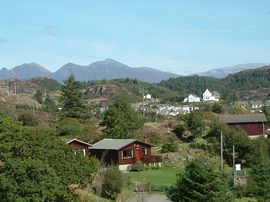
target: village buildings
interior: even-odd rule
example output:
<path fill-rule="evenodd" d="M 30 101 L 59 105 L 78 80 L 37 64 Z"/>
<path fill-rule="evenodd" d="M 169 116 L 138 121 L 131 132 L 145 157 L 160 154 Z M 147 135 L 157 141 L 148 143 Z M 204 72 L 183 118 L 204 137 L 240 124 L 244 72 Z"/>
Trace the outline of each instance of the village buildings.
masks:
<path fill-rule="evenodd" d="M 213 91 L 213 93 L 212 93 L 207 89 L 206 89 L 202 96 L 202 99 L 198 96 L 194 94 L 189 94 L 183 101 L 183 102 L 190 103 L 198 103 L 202 101 L 206 102 L 207 101 L 217 101 L 217 103 L 220 99 L 220 95 L 217 91 Z"/>

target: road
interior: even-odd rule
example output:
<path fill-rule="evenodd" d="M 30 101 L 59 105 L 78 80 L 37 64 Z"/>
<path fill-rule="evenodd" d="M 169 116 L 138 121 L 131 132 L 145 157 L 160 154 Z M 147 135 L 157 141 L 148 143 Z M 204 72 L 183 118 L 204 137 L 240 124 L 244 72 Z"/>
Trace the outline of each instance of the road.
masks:
<path fill-rule="evenodd" d="M 138 196 L 137 194 L 129 200 L 127 201 L 130 202 L 172 202 L 165 196 L 167 195 L 155 194 L 144 193 L 143 197 L 141 193 L 139 196 L 139 200 L 138 201 Z"/>

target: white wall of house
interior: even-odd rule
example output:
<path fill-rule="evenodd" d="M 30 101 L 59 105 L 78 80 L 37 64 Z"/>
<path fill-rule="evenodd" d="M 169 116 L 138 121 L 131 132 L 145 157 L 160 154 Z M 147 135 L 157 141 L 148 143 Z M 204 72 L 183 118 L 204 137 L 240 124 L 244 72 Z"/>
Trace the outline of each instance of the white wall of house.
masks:
<path fill-rule="evenodd" d="M 184 102 L 200 102 L 200 98 L 191 94 L 189 94 L 187 98 L 184 99 Z"/>
<path fill-rule="evenodd" d="M 130 165 L 131 167 L 131 164 L 125 164 L 123 165 L 119 165 L 119 170 L 122 171 L 127 171 L 127 169 Z"/>
<path fill-rule="evenodd" d="M 203 101 L 219 101 L 219 98 L 215 97 L 207 88 L 206 90 L 203 94 Z"/>
<path fill-rule="evenodd" d="M 151 99 L 152 98 L 151 94 L 148 94 L 143 97 L 146 99 Z"/>

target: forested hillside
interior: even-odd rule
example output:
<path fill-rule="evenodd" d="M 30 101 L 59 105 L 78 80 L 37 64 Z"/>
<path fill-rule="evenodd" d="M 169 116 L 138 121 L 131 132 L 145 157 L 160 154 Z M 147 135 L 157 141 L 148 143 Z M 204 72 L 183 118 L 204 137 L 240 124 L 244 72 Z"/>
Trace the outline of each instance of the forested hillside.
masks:
<path fill-rule="evenodd" d="M 198 95 L 202 95 L 202 94 L 207 88 L 213 91 L 214 90 L 220 92 L 223 97 L 228 97 L 226 96 L 234 94 L 238 94 L 242 97 L 250 96 L 250 91 L 254 91 L 254 90 L 259 92 L 262 88 L 270 89 L 270 66 L 266 66 L 258 69 L 247 70 L 234 74 L 229 75 L 223 79 L 219 79 L 211 77 L 195 76 L 181 77 L 175 78 L 171 78 L 168 80 L 159 82 L 159 85 L 169 89 L 173 91 L 177 91 L 182 94 L 194 93 Z"/>

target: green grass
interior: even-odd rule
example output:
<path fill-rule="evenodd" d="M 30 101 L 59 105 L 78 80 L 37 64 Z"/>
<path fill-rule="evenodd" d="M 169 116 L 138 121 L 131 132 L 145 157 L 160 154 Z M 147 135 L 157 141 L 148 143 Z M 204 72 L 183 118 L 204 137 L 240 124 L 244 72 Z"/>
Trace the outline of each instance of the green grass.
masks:
<path fill-rule="evenodd" d="M 167 167 L 163 167 L 158 170 L 150 170 L 139 172 L 131 172 L 127 174 L 131 177 L 131 181 L 142 181 L 148 183 L 148 181 L 151 185 L 164 186 L 169 186 L 173 185 L 176 181 L 176 173 L 177 173 L 181 170 L 178 168 Z"/>
<path fill-rule="evenodd" d="M 257 202 L 258 200 L 254 198 L 248 198 L 245 197 L 241 198 L 237 198 L 236 197 L 235 202 Z"/>

